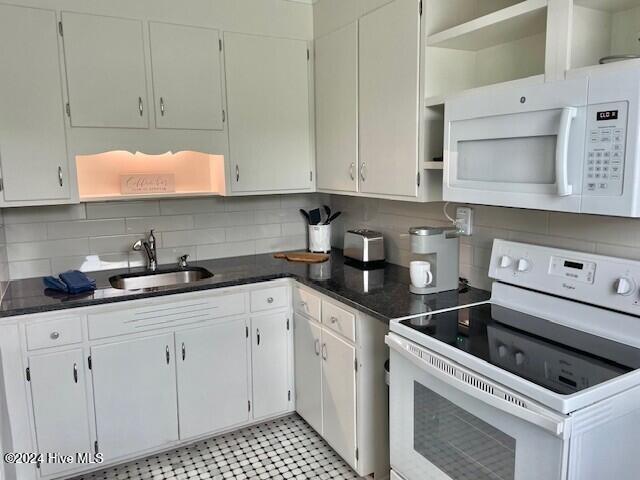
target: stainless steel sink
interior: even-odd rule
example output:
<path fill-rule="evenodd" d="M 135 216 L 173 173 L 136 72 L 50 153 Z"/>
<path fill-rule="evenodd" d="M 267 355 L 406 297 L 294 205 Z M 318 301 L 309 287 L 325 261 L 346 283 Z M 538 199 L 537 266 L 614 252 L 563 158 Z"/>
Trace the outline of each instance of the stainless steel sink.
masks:
<path fill-rule="evenodd" d="M 213 274 L 204 268 L 194 267 L 189 268 L 168 270 L 159 270 L 155 272 L 126 274 L 114 276 L 109 279 L 111 286 L 116 289 L 127 290 L 137 290 L 185 284 L 189 284 L 213 277 Z"/>

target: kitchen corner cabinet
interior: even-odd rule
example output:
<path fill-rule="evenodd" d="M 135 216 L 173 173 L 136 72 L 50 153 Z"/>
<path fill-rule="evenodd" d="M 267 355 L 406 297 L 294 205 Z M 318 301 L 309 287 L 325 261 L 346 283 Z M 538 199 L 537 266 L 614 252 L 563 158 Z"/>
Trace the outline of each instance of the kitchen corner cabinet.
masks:
<path fill-rule="evenodd" d="M 223 130 L 222 80 L 220 31 L 212 29 L 154 22 L 149 22 L 154 97 L 155 123 L 157 128 L 203 130 Z"/>
<path fill-rule="evenodd" d="M 224 32 L 224 44 L 230 157 L 228 162 L 231 188 L 232 193 L 256 193 L 310 191 L 314 189 L 311 122 L 308 42 L 307 41 Z"/>
<path fill-rule="evenodd" d="M 0 62 L 2 69 L 0 80 L 0 163 L 2 179 L 0 206 L 7 206 L 40 203 L 59 203 L 70 198 L 71 193 L 65 129 L 63 87 L 59 51 L 57 19 L 54 11 L 5 5 L 0 5 Z"/>
<path fill-rule="evenodd" d="M 28 373 L 31 390 L 38 453 L 45 455 L 50 452 L 56 452 L 62 455 L 74 455 L 78 452 L 93 452 L 86 389 L 85 364 L 82 349 L 72 350 L 31 356 L 28 361 Z M 42 462 L 40 466 L 43 475 L 57 475 L 72 467 L 64 463 Z"/>
<path fill-rule="evenodd" d="M 176 370 L 173 333 L 148 337 L 92 347 L 91 352 L 96 423 L 99 448 L 107 461 L 136 452 L 140 452 L 178 440 L 178 425 L 176 387 Z"/>
<path fill-rule="evenodd" d="M 253 390 L 253 419 L 263 418 L 288 411 L 291 398 L 291 391 L 289 369 L 289 330 L 291 326 L 289 313 L 278 313 L 251 318 Z"/>
<path fill-rule="evenodd" d="M 181 440 L 199 436 L 209 432 L 218 431 L 247 422 L 249 418 L 248 406 L 249 396 L 249 377 L 247 327 L 245 321 L 233 321 L 210 326 L 176 332 L 175 341 L 177 355 L 178 403 L 178 410 Z"/>
<path fill-rule="evenodd" d="M 295 362 L 296 410 L 360 476 L 386 477 L 389 471 L 388 452 L 388 396 L 384 378 L 383 367 L 388 355 L 383 339 L 388 329 L 384 323 L 356 312 L 332 299 L 327 298 L 299 286 L 294 296 L 295 321 L 294 328 Z M 309 308 L 314 304 L 319 308 Z"/>
<path fill-rule="evenodd" d="M 358 186 L 358 26 L 355 22 L 315 40 L 316 139 L 317 187 L 324 190 L 350 192 L 357 192 Z"/>
<path fill-rule="evenodd" d="M 412 197 L 417 197 L 421 161 L 418 148 L 421 106 L 420 95 L 420 20 L 419 3 L 414 0 L 396 0 L 360 18 L 359 25 L 359 135 L 360 189 L 362 193 Z"/>
<path fill-rule="evenodd" d="M 62 24 L 64 48 L 72 127 L 99 127 L 148 128 L 148 113 L 143 32 L 143 23 L 139 20 L 76 13 L 62 12 Z"/>

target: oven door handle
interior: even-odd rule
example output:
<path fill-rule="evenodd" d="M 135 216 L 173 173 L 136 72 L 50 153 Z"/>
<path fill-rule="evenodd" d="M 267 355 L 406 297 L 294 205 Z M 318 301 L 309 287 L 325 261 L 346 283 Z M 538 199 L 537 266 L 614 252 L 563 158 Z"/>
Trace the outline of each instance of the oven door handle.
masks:
<path fill-rule="evenodd" d="M 493 382 L 487 380 L 483 377 L 447 359 L 422 348 L 412 347 L 416 351 L 422 351 L 433 358 L 436 364 L 452 366 L 457 373 L 450 373 L 452 368 L 446 368 L 446 372 L 438 368 L 418 354 L 408 351 L 403 341 L 391 335 L 387 335 L 385 341 L 388 346 L 421 369 L 459 391 L 499 410 L 541 428 L 557 437 L 567 439 L 570 432 L 567 423 L 567 417 L 551 412 L 545 413 L 527 408 L 508 401 L 469 384 L 460 379 L 458 375 L 478 380 L 493 387 Z M 508 390 L 504 387 L 496 385 L 494 386 L 508 394 Z M 512 394 L 512 398 L 516 399 L 520 396 Z"/>
<path fill-rule="evenodd" d="M 562 197 L 571 195 L 573 192 L 573 188 L 568 179 L 568 167 L 569 145 L 570 134 L 573 120 L 577 115 L 577 108 L 573 107 L 566 107 L 562 109 L 556 147 L 556 162 L 555 167 L 557 191 L 558 196 Z"/>

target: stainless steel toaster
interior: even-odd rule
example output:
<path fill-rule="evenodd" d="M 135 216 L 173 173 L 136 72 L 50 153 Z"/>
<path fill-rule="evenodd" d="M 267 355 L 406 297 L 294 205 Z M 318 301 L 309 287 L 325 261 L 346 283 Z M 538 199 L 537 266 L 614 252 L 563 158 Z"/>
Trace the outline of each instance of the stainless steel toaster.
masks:
<path fill-rule="evenodd" d="M 364 229 L 350 230 L 345 233 L 344 242 L 344 257 L 364 263 L 381 262 L 385 260 L 384 247 L 384 240 L 383 236 L 380 232 Z"/>

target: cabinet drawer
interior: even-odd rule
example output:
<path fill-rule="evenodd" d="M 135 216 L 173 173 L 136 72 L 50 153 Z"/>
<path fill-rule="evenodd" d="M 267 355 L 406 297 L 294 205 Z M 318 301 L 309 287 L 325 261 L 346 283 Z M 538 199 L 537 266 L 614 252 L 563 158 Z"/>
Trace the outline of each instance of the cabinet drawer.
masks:
<path fill-rule="evenodd" d="M 78 343 L 82 342 L 82 332 L 81 319 L 78 317 L 67 317 L 31 325 L 27 325 L 26 330 L 27 346 L 28 350 L 32 350 Z"/>
<path fill-rule="evenodd" d="M 158 301 L 154 304 L 136 308 L 131 306 L 127 309 L 109 309 L 101 312 L 88 315 L 88 328 L 90 340 L 162 328 L 168 328 L 182 325 L 198 323 L 218 318 L 241 314 L 245 313 L 245 293 L 237 293 L 208 298 L 203 297 L 177 302 L 166 302 Z"/>
<path fill-rule="evenodd" d="M 288 298 L 287 291 L 288 287 L 282 286 L 267 288 L 251 292 L 251 311 L 256 312 L 273 309 L 288 307 Z"/>
<path fill-rule="evenodd" d="M 319 321 L 321 320 L 321 298 L 306 290 L 296 287 L 294 290 L 294 308 L 296 312 L 300 313 Z"/>
<path fill-rule="evenodd" d="M 355 341 L 355 315 L 327 301 L 322 301 L 322 323 L 329 328 L 346 338 L 352 341 Z"/>

